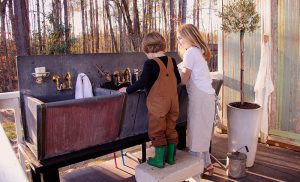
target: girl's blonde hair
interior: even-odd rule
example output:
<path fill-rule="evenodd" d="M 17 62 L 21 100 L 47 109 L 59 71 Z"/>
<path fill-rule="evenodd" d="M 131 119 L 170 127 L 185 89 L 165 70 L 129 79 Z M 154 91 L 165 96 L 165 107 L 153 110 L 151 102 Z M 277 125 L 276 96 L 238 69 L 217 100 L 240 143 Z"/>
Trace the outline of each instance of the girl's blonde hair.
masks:
<path fill-rule="evenodd" d="M 178 32 L 181 37 L 187 40 L 194 46 L 198 48 L 203 50 L 204 52 L 203 54 L 206 61 L 210 61 L 211 57 L 212 59 L 212 54 L 208 46 L 201 35 L 197 28 L 194 25 L 190 24 L 183 24 L 185 25 L 181 25 L 178 29 Z"/>
<path fill-rule="evenodd" d="M 160 33 L 156 32 L 151 32 L 144 36 L 143 40 L 142 41 L 142 50 L 146 53 L 156 53 L 161 51 L 165 51 L 166 47 L 166 43 L 165 39 Z"/>

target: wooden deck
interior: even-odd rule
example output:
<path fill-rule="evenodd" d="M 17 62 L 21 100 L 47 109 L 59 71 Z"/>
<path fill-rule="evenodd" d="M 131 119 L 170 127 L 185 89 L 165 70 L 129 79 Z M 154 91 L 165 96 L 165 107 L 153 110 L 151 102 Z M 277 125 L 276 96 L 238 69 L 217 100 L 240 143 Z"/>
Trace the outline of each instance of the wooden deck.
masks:
<path fill-rule="evenodd" d="M 270 181 L 286 181 L 293 182 L 300 181 L 300 153 L 290 150 L 262 144 L 258 144 L 258 149 L 254 166 L 247 169 L 247 173 L 246 177 L 238 179 L 234 179 L 227 177 L 226 172 L 216 163 L 214 163 L 215 169 L 215 174 L 212 176 L 204 175 L 205 181 L 221 181 L 219 182 L 232 181 L 253 182 L 262 181 L 266 182 Z M 114 160 L 109 160 L 104 162 L 98 161 L 93 161 L 88 164 L 84 168 L 76 169 L 71 168 L 61 172 L 60 178 L 62 182 L 135 182 L 134 173 L 134 169 L 137 163 L 125 157 L 125 166 L 122 165 L 121 158 L 118 158 L 118 168 L 114 168 Z M 212 154 L 219 159 L 225 164 L 225 158 L 227 150 L 227 134 L 215 134 L 213 139 Z M 152 148 L 147 150 L 147 156 L 151 155 L 153 151 Z M 133 154 L 139 156 L 139 152 Z"/>

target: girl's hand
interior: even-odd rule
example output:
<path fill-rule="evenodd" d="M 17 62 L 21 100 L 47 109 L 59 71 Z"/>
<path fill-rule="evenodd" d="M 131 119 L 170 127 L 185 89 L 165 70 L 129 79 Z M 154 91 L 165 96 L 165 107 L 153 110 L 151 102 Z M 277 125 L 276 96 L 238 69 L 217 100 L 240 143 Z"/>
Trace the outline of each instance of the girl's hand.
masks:
<path fill-rule="evenodd" d="M 123 87 L 118 90 L 120 93 L 126 93 L 126 91 L 127 87 Z"/>
<path fill-rule="evenodd" d="M 192 70 L 191 70 L 187 68 L 183 67 L 181 71 L 182 71 L 181 74 L 181 84 L 186 85 L 188 81 L 190 78 Z"/>

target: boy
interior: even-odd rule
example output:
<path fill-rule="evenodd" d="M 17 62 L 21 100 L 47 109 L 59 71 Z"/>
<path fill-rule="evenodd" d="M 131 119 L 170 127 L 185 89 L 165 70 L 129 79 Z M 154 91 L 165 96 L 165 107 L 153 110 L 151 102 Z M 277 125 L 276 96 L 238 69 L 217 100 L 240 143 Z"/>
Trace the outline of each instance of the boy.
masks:
<path fill-rule="evenodd" d="M 132 93 L 140 89 L 146 88 L 147 92 L 147 100 L 148 116 L 149 120 L 148 125 L 148 134 L 153 146 L 155 147 L 155 157 L 149 158 L 147 162 L 148 164 L 159 168 L 163 168 L 165 163 L 174 164 L 174 157 L 178 140 L 178 136 L 175 129 L 176 123 L 179 113 L 179 107 L 177 90 L 177 86 L 181 81 L 180 75 L 175 60 L 170 57 L 165 55 L 166 42 L 162 35 L 156 32 L 151 32 L 144 37 L 142 43 L 142 49 L 149 59 L 144 64 L 143 70 L 140 79 L 132 85 L 127 88 L 122 88 L 118 91 L 123 92 Z M 165 160 L 165 151 L 166 153 L 167 159 Z"/>

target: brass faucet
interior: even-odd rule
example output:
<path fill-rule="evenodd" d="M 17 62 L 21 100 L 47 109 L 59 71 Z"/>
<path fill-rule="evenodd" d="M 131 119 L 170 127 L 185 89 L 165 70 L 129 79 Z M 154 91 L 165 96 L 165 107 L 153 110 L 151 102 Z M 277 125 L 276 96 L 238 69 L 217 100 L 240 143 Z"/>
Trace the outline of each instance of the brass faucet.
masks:
<path fill-rule="evenodd" d="M 72 84 L 71 79 L 72 81 L 72 76 L 70 72 L 67 72 L 65 76 L 63 82 L 61 79 L 59 75 L 58 74 L 54 74 L 52 77 L 52 80 L 57 83 L 56 84 L 57 91 L 70 90 L 72 90 Z"/>
<path fill-rule="evenodd" d="M 125 82 L 129 82 L 131 86 L 132 82 L 132 78 L 131 71 L 129 67 L 128 66 L 125 70 L 124 69 L 122 73 L 124 80 L 125 78 Z"/>
<path fill-rule="evenodd" d="M 116 70 L 115 72 L 114 70 L 113 76 L 117 78 L 116 81 L 117 82 L 116 85 L 119 86 L 122 84 L 127 83 L 129 83 L 131 86 L 132 82 L 132 78 L 130 68 L 126 67 L 128 68 L 125 68 L 122 72 L 120 76 L 120 72 Z"/>
<path fill-rule="evenodd" d="M 102 66 L 100 67 L 96 64 L 95 63 L 96 68 L 97 68 L 99 73 L 101 76 L 102 77 L 108 82 L 111 82 L 112 80 L 112 78 L 108 71 L 105 71 Z"/>

